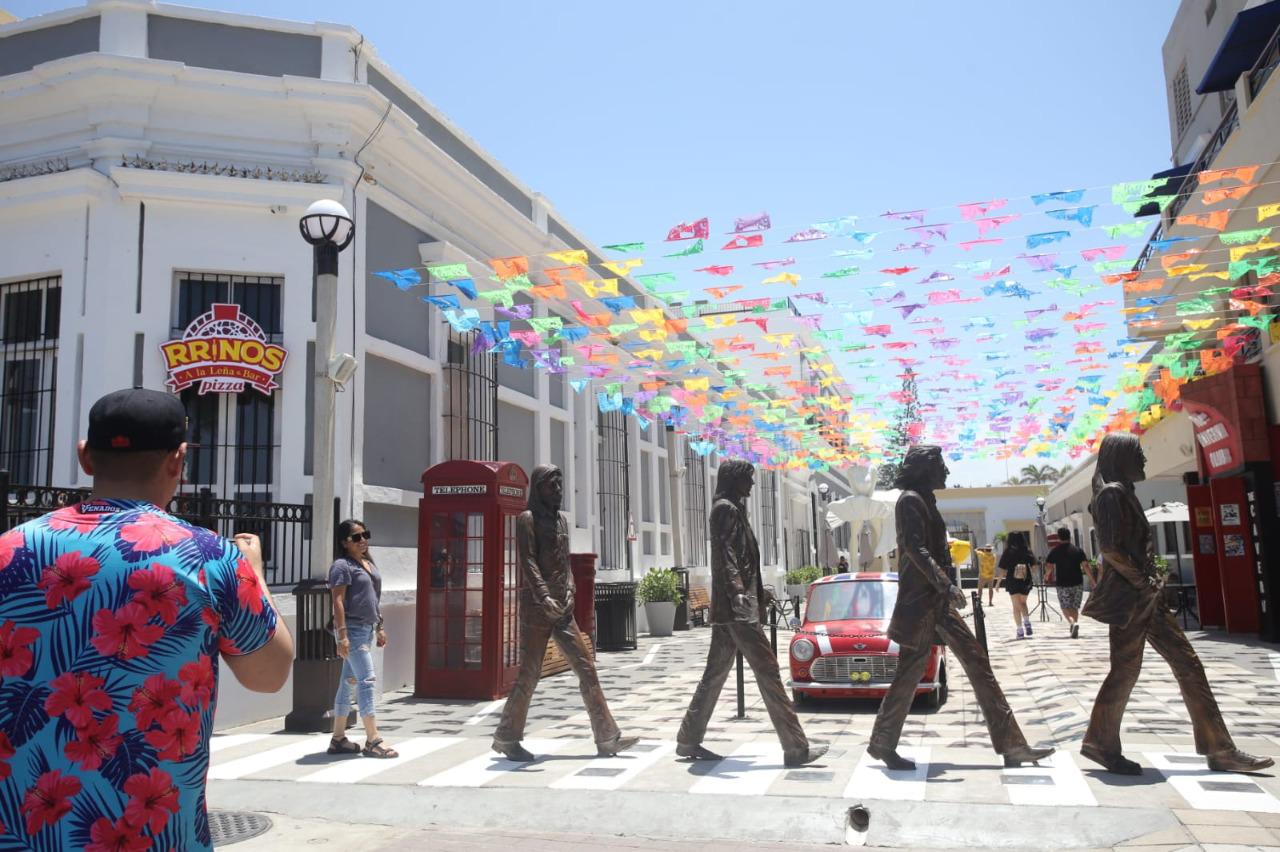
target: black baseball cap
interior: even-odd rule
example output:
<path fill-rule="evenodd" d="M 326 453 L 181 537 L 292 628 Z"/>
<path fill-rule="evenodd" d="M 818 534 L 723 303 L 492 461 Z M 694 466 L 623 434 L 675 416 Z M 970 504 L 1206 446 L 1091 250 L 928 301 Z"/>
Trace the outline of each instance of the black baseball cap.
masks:
<path fill-rule="evenodd" d="M 90 409 L 87 445 L 92 450 L 120 452 L 133 452 L 177 449 L 186 439 L 187 419 L 185 408 L 177 396 L 167 393 L 135 387 L 112 392 L 97 400 Z"/>

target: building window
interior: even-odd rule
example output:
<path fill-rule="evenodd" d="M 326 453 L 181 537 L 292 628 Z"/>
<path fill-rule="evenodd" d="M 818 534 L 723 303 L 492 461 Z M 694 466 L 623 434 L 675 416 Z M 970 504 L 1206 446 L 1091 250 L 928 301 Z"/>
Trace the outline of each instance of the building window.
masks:
<path fill-rule="evenodd" d="M 641 479 L 642 521 L 647 523 L 653 521 L 652 502 L 653 493 L 652 484 L 652 454 L 646 451 L 640 452 Z"/>
<path fill-rule="evenodd" d="M 630 569 L 631 554 L 627 539 L 630 519 L 629 492 L 629 456 L 628 433 L 626 418 L 620 411 L 600 412 L 597 426 L 600 515 L 600 564 L 602 569 Z"/>
<path fill-rule="evenodd" d="M 1207 27 L 1211 22 L 1216 12 L 1217 6 L 1217 0 L 1208 0 L 1205 7 L 1205 22 Z"/>
<path fill-rule="evenodd" d="M 497 375 L 494 356 L 477 343 L 478 332 L 459 333 L 451 330 L 447 343 L 446 360 L 443 371 L 445 405 L 444 424 L 445 429 L 444 454 L 446 459 L 495 460 L 497 455 Z"/>
<path fill-rule="evenodd" d="M 276 420 L 279 390 L 268 396 L 248 387 L 239 393 L 200 394 L 198 387 L 190 387 L 180 394 L 188 415 L 188 458 L 185 483 L 191 490 L 210 489 L 223 498 L 261 502 L 271 502 L 279 444 Z M 179 272 L 173 332 L 179 336 L 192 321 L 211 310 L 213 303 L 233 303 L 258 324 L 269 342 L 280 342 L 283 336 L 282 291 L 283 278 L 276 276 L 257 276 Z"/>
<path fill-rule="evenodd" d="M 1192 121 L 1191 96 L 1187 71 L 1185 63 L 1180 69 L 1174 79 L 1172 85 L 1177 137 L 1181 137 Z"/>
<path fill-rule="evenodd" d="M 8 469 L 12 482 L 25 485 L 52 485 L 52 448 L 56 393 L 56 379 L 60 318 L 60 276 L 0 284 L 0 469 Z"/>
<path fill-rule="evenodd" d="M 709 535 L 708 525 L 706 485 L 707 475 L 705 459 L 688 447 L 686 441 L 685 452 L 685 536 L 684 559 L 688 566 L 700 566 L 708 564 L 707 551 L 707 543 Z"/>
<path fill-rule="evenodd" d="M 767 470 L 762 472 L 760 487 L 761 513 L 761 529 L 760 542 L 763 564 L 768 565 L 776 564 L 778 560 L 777 543 L 777 471 Z"/>

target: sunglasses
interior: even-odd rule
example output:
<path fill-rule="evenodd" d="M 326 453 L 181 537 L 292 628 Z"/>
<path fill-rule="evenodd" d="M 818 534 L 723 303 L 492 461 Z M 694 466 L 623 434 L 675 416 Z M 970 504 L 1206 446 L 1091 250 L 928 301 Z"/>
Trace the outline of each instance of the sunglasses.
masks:
<path fill-rule="evenodd" d="M 348 536 L 348 541 L 357 542 L 363 540 L 367 541 L 372 539 L 372 534 L 369 530 L 362 533 L 354 533 Z"/>

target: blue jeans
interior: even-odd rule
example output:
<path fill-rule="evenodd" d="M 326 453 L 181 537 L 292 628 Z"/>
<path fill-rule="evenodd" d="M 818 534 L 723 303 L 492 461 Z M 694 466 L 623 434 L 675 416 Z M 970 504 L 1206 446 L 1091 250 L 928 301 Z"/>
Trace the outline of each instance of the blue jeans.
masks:
<path fill-rule="evenodd" d="M 375 698 L 376 678 L 372 653 L 374 636 L 374 625 L 360 623 L 348 623 L 349 652 L 343 666 L 335 698 L 334 709 L 335 719 L 347 717 L 352 701 L 352 687 L 355 688 L 359 713 L 362 718 L 375 715 Z"/>

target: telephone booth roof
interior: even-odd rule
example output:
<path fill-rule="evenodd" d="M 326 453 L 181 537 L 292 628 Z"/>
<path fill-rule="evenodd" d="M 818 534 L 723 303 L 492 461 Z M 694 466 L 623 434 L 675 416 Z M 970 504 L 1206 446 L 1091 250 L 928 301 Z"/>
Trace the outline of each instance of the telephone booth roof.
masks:
<path fill-rule="evenodd" d="M 456 500 L 460 498 L 496 498 L 501 502 L 523 509 L 527 501 L 528 476 L 519 465 L 511 462 L 492 461 L 453 460 L 435 465 L 423 473 L 421 479 L 424 485 L 424 500 L 429 501 L 441 499 Z"/>

